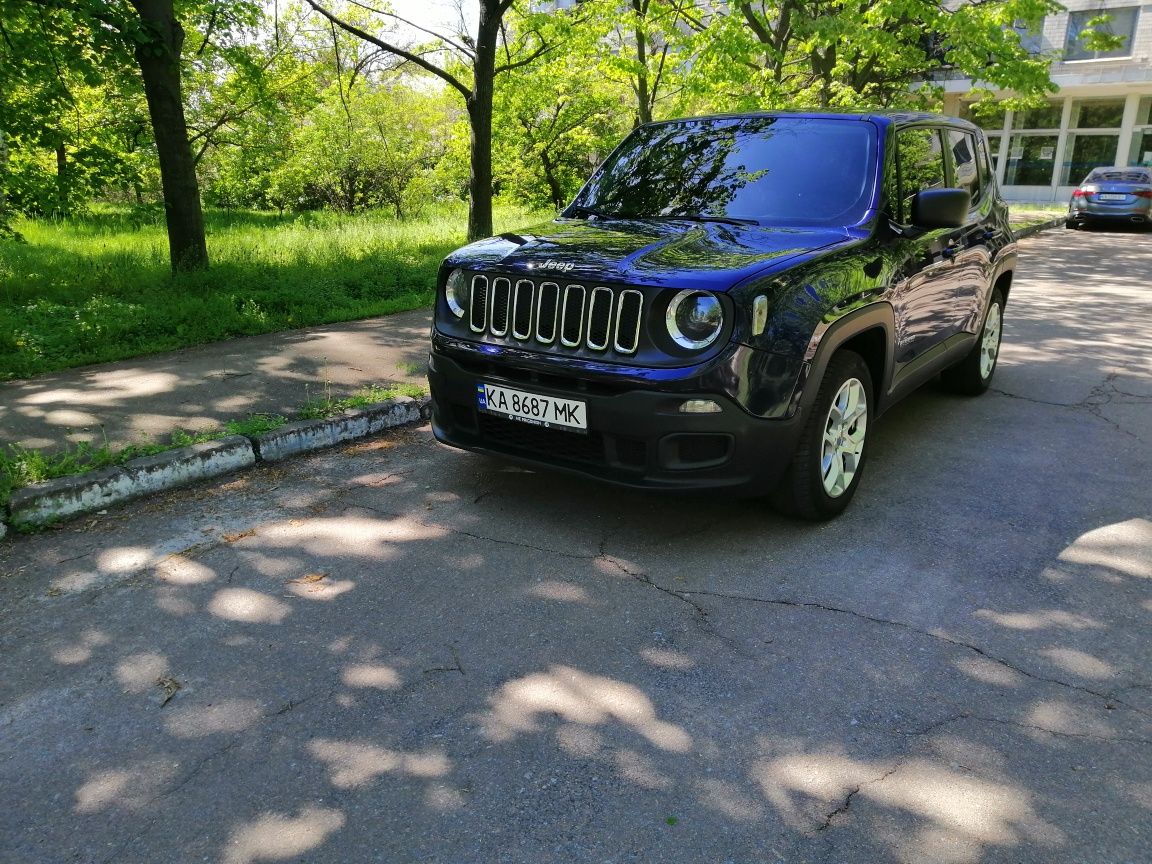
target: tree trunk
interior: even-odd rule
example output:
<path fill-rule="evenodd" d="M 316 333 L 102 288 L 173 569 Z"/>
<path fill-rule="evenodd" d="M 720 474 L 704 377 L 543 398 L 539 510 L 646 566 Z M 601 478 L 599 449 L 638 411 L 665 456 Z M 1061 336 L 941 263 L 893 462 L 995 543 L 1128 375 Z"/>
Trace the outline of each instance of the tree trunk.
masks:
<path fill-rule="evenodd" d="M 22 236 L 11 226 L 12 216 L 7 204 L 6 189 L 8 178 L 8 169 L 9 151 L 6 141 L 4 129 L 0 127 L 0 240 L 7 239 L 22 241 Z"/>
<path fill-rule="evenodd" d="M 69 169 L 65 142 L 61 141 L 55 149 L 57 175 L 56 176 L 56 201 L 55 214 L 57 218 L 66 218 L 69 214 L 68 173 Z"/>
<path fill-rule="evenodd" d="M 179 62 L 185 34 L 173 11 L 173 0 L 131 0 L 143 24 L 144 41 L 137 44 L 135 54 L 142 76 L 159 158 L 172 269 L 177 271 L 205 269 L 208 265 L 204 223 L 198 186 L 183 107 Z"/>
<path fill-rule="evenodd" d="M 469 185 L 470 200 L 468 230 L 468 238 L 471 242 L 493 234 L 492 205 L 492 121 L 496 49 L 501 15 L 498 0 L 482 0 L 473 68 L 473 89 L 467 103 L 470 126 L 471 163 Z"/>
<path fill-rule="evenodd" d="M 545 149 L 540 152 L 541 163 L 547 184 L 548 184 L 553 205 L 558 210 L 563 209 L 566 202 L 559 180 L 556 175 L 556 167 L 549 156 L 547 150 Z"/>
<path fill-rule="evenodd" d="M 637 114 L 638 126 L 652 122 L 651 97 L 649 92 L 647 47 L 646 38 L 642 23 L 646 18 L 647 4 L 637 0 L 633 0 L 633 7 L 637 17 L 635 30 L 636 50 L 639 71 L 638 71 L 634 87 L 637 98 Z"/>

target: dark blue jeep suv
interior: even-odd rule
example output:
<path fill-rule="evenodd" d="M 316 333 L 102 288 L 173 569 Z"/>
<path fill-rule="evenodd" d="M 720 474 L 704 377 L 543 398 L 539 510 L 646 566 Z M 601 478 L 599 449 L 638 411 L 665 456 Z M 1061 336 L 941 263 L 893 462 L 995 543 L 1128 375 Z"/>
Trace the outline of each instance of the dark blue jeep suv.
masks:
<path fill-rule="evenodd" d="M 448 256 L 440 271 L 429 364 L 434 434 L 447 444 L 638 487 L 674 489 L 717 487 L 770 495 L 779 508 L 808 519 L 828 519 L 847 507 L 863 475 L 871 426 L 886 408 L 936 374 L 961 393 L 983 393 L 994 373 L 1016 258 L 1015 245 L 980 130 L 960 120 L 924 114 L 852 115 L 769 113 L 683 119 L 640 126 L 612 153 L 559 218 L 520 234 L 505 234 L 468 245 Z"/>

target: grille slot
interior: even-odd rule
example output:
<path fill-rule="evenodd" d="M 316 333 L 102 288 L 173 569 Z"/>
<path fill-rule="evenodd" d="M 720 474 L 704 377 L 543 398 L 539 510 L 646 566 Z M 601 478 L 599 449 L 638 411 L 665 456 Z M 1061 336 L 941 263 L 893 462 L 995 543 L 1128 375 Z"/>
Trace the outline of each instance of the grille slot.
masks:
<path fill-rule="evenodd" d="M 586 293 L 585 288 L 580 285 L 569 285 L 564 289 L 563 314 L 561 326 L 561 343 L 566 347 L 578 347 L 581 343 Z"/>
<path fill-rule="evenodd" d="M 536 334 L 537 341 L 546 345 L 551 344 L 556 340 L 557 332 L 557 324 L 559 316 L 560 288 L 556 283 L 550 282 L 541 283 L 537 311 Z"/>
<path fill-rule="evenodd" d="M 468 321 L 471 332 L 547 346 L 557 343 L 568 349 L 635 354 L 639 348 L 644 308 L 644 294 L 636 289 L 616 289 L 605 286 L 588 287 L 580 284 L 559 285 L 555 282 L 536 282 L 530 279 L 513 280 L 503 276 L 488 277 L 477 273 L 472 279 L 468 307 Z"/>
<path fill-rule="evenodd" d="M 610 330 L 613 306 L 613 291 L 605 287 L 597 287 L 592 291 L 588 317 L 587 346 L 594 350 L 603 350 L 608 347 L 611 337 Z"/>
<path fill-rule="evenodd" d="M 512 334 L 514 338 L 521 340 L 529 339 L 532 334 L 532 316 L 535 293 L 535 286 L 530 280 L 519 280 L 516 284 L 514 293 Z"/>
<path fill-rule="evenodd" d="M 535 426 L 490 415 L 483 412 L 477 412 L 478 428 L 480 435 L 511 449 L 530 451 L 551 457 L 572 461 L 604 464 L 604 442 L 600 433 L 577 434 Z"/>
<path fill-rule="evenodd" d="M 620 292 L 617 304 L 616 322 L 614 340 L 614 347 L 616 351 L 626 354 L 633 354 L 638 349 L 643 301 L 643 294 L 639 291 L 632 289 L 628 289 Z"/>
<path fill-rule="evenodd" d="M 487 307 L 489 283 L 486 277 L 477 275 L 473 278 L 469 305 L 470 328 L 473 332 L 480 333 L 485 332 L 487 325 Z"/>
<path fill-rule="evenodd" d="M 493 335 L 500 336 L 506 335 L 508 331 L 509 321 L 511 283 L 509 279 L 501 277 L 492 281 L 490 304 L 491 308 L 491 320 L 490 331 Z"/>

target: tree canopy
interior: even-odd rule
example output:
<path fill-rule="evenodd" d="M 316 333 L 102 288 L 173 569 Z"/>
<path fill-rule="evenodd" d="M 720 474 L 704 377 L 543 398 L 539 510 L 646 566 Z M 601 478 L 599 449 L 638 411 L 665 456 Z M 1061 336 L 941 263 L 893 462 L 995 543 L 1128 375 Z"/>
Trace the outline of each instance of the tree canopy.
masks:
<path fill-rule="evenodd" d="M 1011 90 L 1019 101 L 1038 101 L 1052 90 L 1048 57 L 1029 54 L 1019 35 L 1058 7 L 1054 0 L 993 0 L 955 5 L 925 0 L 594 0 L 575 3 L 475 0 L 475 18 L 440 27 L 404 20 L 385 2 L 347 0 L 0 0 L 0 235 L 14 213 L 67 218 L 101 197 L 145 208 L 163 201 L 175 267 L 207 264 L 199 204 L 289 210 L 386 208 L 401 219 L 438 200 L 469 200 L 471 237 L 490 234 L 492 197 L 502 195 L 545 207 L 563 207 L 593 168 L 632 126 L 655 119 L 704 113 L 781 108 L 930 108 L 938 104 L 940 73 L 968 75 L 987 89 Z M 1107 39 L 1106 21 L 1090 22 L 1086 40 Z"/>

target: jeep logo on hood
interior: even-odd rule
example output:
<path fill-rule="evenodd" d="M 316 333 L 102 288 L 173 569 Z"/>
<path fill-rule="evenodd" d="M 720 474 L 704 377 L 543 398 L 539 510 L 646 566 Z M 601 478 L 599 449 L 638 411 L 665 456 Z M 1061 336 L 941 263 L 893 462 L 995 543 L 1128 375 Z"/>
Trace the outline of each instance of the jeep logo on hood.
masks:
<path fill-rule="evenodd" d="M 538 269 L 548 271 L 564 272 L 566 273 L 572 271 L 575 265 L 571 262 L 560 262 L 553 259 L 549 259 L 541 264 L 534 265 L 534 269 Z"/>

